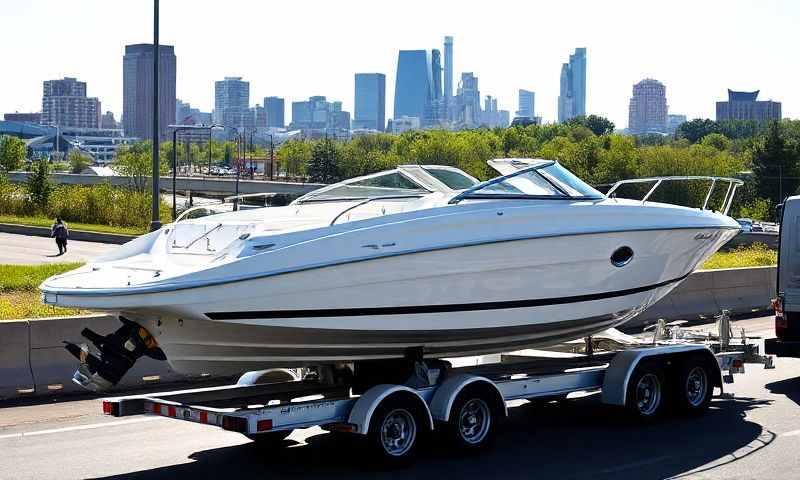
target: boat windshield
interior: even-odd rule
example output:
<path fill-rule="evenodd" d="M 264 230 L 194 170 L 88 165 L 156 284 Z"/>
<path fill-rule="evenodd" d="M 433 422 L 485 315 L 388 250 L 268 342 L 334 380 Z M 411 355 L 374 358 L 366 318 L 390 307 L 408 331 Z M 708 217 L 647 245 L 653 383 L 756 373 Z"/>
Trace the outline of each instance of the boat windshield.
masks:
<path fill-rule="evenodd" d="M 424 166 L 423 169 L 429 174 L 453 190 L 463 190 L 471 187 L 479 183 L 476 179 L 459 170 L 454 168 L 450 168 L 434 166 Z"/>
<path fill-rule="evenodd" d="M 329 186 L 310 193 L 297 200 L 298 203 L 320 201 L 349 200 L 365 199 L 374 197 L 421 196 L 430 192 L 398 171 L 388 171 L 365 177 L 355 181 L 349 181 Z"/>
<path fill-rule="evenodd" d="M 596 199 L 603 198 L 602 194 L 581 180 L 556 162 L 550 161 L 518 170 L 507 175 L 485 182 L 463 192 L 452 199 L 449 203 L 456 203 L 464 198 L 551 198 L 555 199 L 566 198 L 585 198 Z"/>

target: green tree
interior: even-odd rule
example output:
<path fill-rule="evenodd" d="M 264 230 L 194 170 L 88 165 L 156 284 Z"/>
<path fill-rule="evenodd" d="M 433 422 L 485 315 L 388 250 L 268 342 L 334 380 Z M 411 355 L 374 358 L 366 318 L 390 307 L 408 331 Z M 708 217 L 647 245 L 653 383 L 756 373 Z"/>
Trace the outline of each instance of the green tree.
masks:
<path fill-rule="evenodd" d="M 709 119 L 696 119 L 682 123 L 678 128 L 676 132 L 676 138 L 685 138 L 692 144 L 696 143 L 706 136 L 712 133 L 719 133 L 719 126 L 716 122 Z"/>
<path fill-rule="evenodd" d="M 754 144 L 751 154 L 758 195 L 760 197 L 768 200 L 773 204 L 780 204 L 785 197 L 794 194 L 800 184 L 800 143 L 791 138 L 785 138 L 781 123 L 773 120 L 769 125 L 765 136 Z"/>
<path fill-rule="evenodd" d="M 0 139 L 0 167 L 5 171 L 19 170 L 23 165 L 26 158 L 26 146 L 24 141 L 18 138 L 10 136 L 2 136 Z"/>
<path fill-rule="evenodd" d="M 307 167 L 312 157 L 312 146 L 310 142 L 302 140 L 292 140 L 282 144 L 276 154 L 279 169 L 287 176 L 292 177 L 306 176 Z"/>
<path fill-rule="evenodd" d="M 308 177 L 311 182 L 328 183 L 333 183 L 340 180 L 340 174 L 337 162 L 337 146 L 333 141 L 326 137 L 326 138 L 318 142 L 313 146 L 311 158 L 307 168 Z"/>
<path fill-rule="evenodd" d="M 573 118 L 566 122 L 567 125 L 577 125 L 585 127 L 592 131 L 593 135 L 601 136 L 607 134 L 613 133 L 615 126 L 613 122 L 604 117 L 592 114 L 588 116 L 578 116 Z"/>
<path fill-rule="evenodd" d="M 123 176 L 129 177 L 132 189 L 143 194 L 147 190 L 148 180 L 152 175 L 153 171 L 152 166 L 152 143 L 149 141 L 144 141 L 124 146 L 117 151 L 117 156 L 114 162 L 114 169 Z M 159 152 L 160 168 L 160 174 L 165 175 L 169 172 L 170 164 L 169 155 Z M 167 149 L 171 152 L 171 146 Z"/>
<path fill-rule="evenodd" d="M 84 169 L 92 164 L 92 160 L 90 156 L 84 153 L 77 149 L 72 149 L 67 156 L 67 160 L 70 166 L 70 173 L 81 173 Z"/>
<path fill-rule="evenodd" d="M 702 138 L 700 141 L 700 144 L 712 147 L 720 151 L 727 151 L 731 149 L 732 142 L 729 138 L 724 135 L 720 133 L 710 133 Z"/>
<path fill-rule="evenodd" d="M 27 186 L 28 194 L 33 206 L 41 212 L 46 212 L 50 197 L 53 190 L 53 186 L 50 179 L 50 167 L 47 160 L 40 160 L 33 163 L 31 172 L 28 179 Z"/>

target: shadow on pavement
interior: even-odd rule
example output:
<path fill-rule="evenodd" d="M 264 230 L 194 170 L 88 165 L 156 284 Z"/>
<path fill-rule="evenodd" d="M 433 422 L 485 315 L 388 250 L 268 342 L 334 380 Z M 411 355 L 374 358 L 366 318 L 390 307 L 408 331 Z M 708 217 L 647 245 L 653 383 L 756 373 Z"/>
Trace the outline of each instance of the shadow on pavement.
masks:
<path fill-rule="evenodd" d="M 667 418 L 649 425 L 636 425 L 627 420 L 618 409 L 601 404 L 597 395 L 561 403 L 527 404 L 509 410 L 510 416 L 498 438 L 494 449 L 481 455 L 470 457 L 457 456 L 445 450 L 436 441 L 410 470 L 387 472 L 369 468 L 364 461 L 365 454 L 357 440 L 332 434 L 322 434 L 309 437 L 304 445 L 287 439 L 282 448 L 263 452 L 253 443 L 194 452 L 190 457 L 193 462 L 109 477 L 121 480 L 164 478 L 217 478 L 227 474 L 242 479 L 253 478 L 408 478 L 514 478 L 617 479 L 621 478 L 660 479 L 703 467 L 712 462 L 730 463 L 747 454 L 737 455 L 739 448 L 749 453 L 769 443 L 774 436 L 759 425 L 746 420 L 745 413 L 749 410 L 768 405 L 768 401 L 744 398 L 715 400 L 706 415 L 693 418 Z"/>
<path fill-rule="evenodd" d="M 766 384 L 765 388 L 774 394 L 784 395 L 791 400 L 800 406 L 800 377 L 795 377 Z"/>

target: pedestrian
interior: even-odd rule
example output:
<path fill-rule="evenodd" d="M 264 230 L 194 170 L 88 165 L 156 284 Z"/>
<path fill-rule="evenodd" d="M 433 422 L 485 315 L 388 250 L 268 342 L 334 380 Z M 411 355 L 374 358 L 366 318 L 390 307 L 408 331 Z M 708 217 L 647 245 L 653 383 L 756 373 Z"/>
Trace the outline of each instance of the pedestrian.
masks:
<path fill-rule="evenodd" d="M 64 255 L 67 251 L 67 240 L 69 236 L 69 231 L 66 224 L 62 220 L 59 216 L 56 220 L 51 229 L 51 237 L 55 238 L 59 251 L 59 255 Z"/>

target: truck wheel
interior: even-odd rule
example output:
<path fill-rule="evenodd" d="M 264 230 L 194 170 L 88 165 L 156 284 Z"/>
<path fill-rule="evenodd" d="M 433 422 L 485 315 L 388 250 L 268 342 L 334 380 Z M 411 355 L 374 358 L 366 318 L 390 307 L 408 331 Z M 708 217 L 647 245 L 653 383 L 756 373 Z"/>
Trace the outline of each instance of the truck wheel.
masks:
<path fill-rule="evenodd" d="M 450 410 L 449 420 L 445 426 L 445 432 L 450 444 L 456 451 L 465 452 L 475 452 L 490 448 L 494 441 L 500 416 L 497 406 L 497 396 L 484 387 L 477 385 L 473 387 L 468 387 L 457 396 Z"/>
<path fill-rule="evenodd" d="M 417 399 L 408 398 L 403 395 L 394 395 L 383 401 L 376 409 L 371 418 L 367 436 L 369 447 L 375 455 L 374 459 L 379 467 L 396 468 L 411 465 L 416 457 L 420 441 L 428 432 L 427 421 Z"/>
<path fill-rule="evenodd" d="M 645 363 L 636 368 L 629 381 L 627 389 L 626 402 L 626 408 L 635 419 L 640 420 L 649 421 L 657 417 L 663 411 L 665 396 L 665 377 L 662 369 L 657 366 Z"/>
<path fill-rule="evenodd" d="M 708 409 L 713 393 L 712 378 L 712 374 L 707 362 L 700 358 L 694 358 L 686 361 L 680 367 L 676 389 L 676 402 L 679 409 L 686 413 L 694 414 L 701 413 Z"/>
<path fill-rule="evenodd" d="M 280 431 L 264 432 L 262 433 L 245 435 L 256 444 L 260 448 L 271 449 L 280 447 L 285 439 L 292 433 L 292 430 L 284 430 Z"/>

